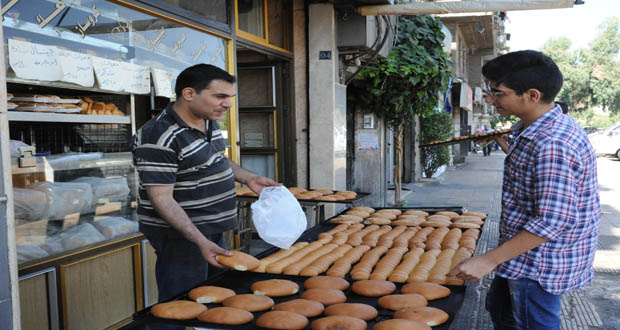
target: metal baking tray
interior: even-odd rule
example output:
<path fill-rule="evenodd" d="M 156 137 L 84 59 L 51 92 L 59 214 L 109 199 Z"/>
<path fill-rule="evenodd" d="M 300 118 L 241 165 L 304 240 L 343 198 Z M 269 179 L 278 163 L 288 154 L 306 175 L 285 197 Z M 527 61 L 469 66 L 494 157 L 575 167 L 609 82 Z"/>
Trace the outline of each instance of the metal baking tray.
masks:
<path fill-rule="evenodd" d="M 350 199 L 335 201 L 329 201 L 310 199 L 298 199 L 299 202 L 310 203 L 330 203 L 349 204 L 361 201 L 370 196 L 370 193 L 361 192 L 357 192 L 356 191 L 357 195 L 355 199 Z M 258 197 L 254 196 L 237 196 L 238 199 L 244 201 L 253 201 L 258 199 Z M 335 194 L 338 191 L 334 191 Z"/>
<path fill-rule="evenodd" d="M 255 282 L 274 278 L 291 280 L 300 286 L 300 290 L 297 294 L 286 297 L 273 297 L 275 304 L 298 298 L 303 291 L 303 282 L 309 277 L 277 274 L 246 272 L 241 272 L 234 270 L 227 270 L 217 274 L 200 285 L 215 285 L 233 289 L 237 294 L 252 293 L 250 286 Z M 134 321 L 121 329 L 129 330 L 148 329 L 168 329 L 176 324 L 181 330 L 185 326 L 212 329 L 262 329 L 256 326 L 255 321 L 263 312 L 254 312 L 254 321 L 246 324 L 233 326 L 200 322 L 196 319 L 190 320 L 173 320 L 157 318 L 152 315 L 149 307 L 134 314 Z M 449 319 L 441 325 L 433 327 L 434 330 L 448 330 L 463 303 L 466 287 L 446 285 L 453 292 L 447 297 L 429 301 L 428 306 L 440 308 L 449 314 Z M 345 291 L 347 302 L 368 304 L 374 307 L 380 312 L 376 319 L 367 322 L 369 330 L 378 322 L 392 318 L 393 311 L 383 309 L 378 306 L 378 298 L 359 296 L 349 289 Z M 319 234 L 329 230 L 336 225 L 330 224 L 321 224 L 306 231 L 298 241 L 313 241 L 317 239 Z M 263 252 L 255 257 L 261 258 L 276 252 L 278 248 L 274 247 Z M 189 291 L 172 298 L 171 300 L 191 300 L 186 296 Z M 305 329 L 311 330 L 311 322 L 324 316 L 322 315 L 317 317 L 309 318 L 309 324 Z M 400 293 L 401 288 L 406 283 L 395 283 L 397 288 L 394 294 Z M 221 304 L 205 304 L 209 308 L 221 306 Z M 351 283 L 355 282 L 348 275 L 344 278 Z M 436 210 L 449 210 L 450 208 L 441 207 Z"/>

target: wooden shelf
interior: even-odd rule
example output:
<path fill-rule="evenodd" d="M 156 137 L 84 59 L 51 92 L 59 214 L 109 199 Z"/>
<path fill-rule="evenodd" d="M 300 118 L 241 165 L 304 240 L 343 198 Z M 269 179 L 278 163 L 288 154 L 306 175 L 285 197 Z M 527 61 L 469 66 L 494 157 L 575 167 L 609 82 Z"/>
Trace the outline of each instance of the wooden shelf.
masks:
<path fill-rule="evenodd" d="M 76 114 L 54 113 L 30 112 L 8 111 L 8 117 L 9 121 L 47 122 L 79 123 L 99 123 L 122 124 L 130 124 L 132 119 L 128 116 L 112 115 L 92 115 Z"/>

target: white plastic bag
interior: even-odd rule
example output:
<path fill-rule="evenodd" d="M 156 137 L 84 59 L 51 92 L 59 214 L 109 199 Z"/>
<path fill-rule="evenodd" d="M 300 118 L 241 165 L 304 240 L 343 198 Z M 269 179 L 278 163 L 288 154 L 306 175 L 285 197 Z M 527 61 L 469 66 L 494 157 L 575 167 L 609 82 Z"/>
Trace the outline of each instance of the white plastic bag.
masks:
<path fill-rule="evenodd" d="M 301 235 L 305 231 L 307 222 L 304 214 L 298 201 L 289 191 L 285 186 L 271 186 L 263 189 L 260 194 L 258 200 L 251 205 L 252 213 L 252 219 L 259 235 L 266 242 L 282 249 L 288 249 Z"/>

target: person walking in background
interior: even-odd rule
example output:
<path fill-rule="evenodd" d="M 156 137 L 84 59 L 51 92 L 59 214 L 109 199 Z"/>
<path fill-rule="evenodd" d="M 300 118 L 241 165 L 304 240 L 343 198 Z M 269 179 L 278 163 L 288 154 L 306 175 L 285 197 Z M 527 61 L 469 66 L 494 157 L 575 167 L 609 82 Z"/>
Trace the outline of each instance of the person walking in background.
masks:
<path fill-rule="evenodd" d="M 205 64 L 199 64 L 183 70 L 177 78 L 175 88 L 177 100 L 169 104 L 161 114 L 147 122 L 134 136 L 131 148 L 139 178 L 138 214 L 140 230 L 147 238 L 156 251 L 156 276 L 159 302 L 164 301 L 206 280 L 208 276 L 208 265 L 221 266 L 214 258 L 218 255 L 232 255 L 225 248 L 224 232 L 238 227 L 234 180 L 245 184 L 256 193 L 260 193 L 264 186 L 280 185 L 269 178 L 257 175 L 241 168 L 225 156 L 226 144 L 217 122 L 230 109 L 235 92 L 235 78 L 220 68 Z"/>
<path fill-rule="evenodd" d="M 520 120 L 513 128 L 513 135 L 504 164 L 499 246 L 484 254 L 465 260 L 450 271 L 449 276 L 456 276 L 468 281 L 476 281 L 498 267 L 487 296 L 486 305 L 496 329 L 560 329 L 561 295 L 582 288 L 593 280 L 593 262 L 598 240 L 600 217 L 600 207 L 595 154 L 583 129 L 570 117 L 562 113 L 562 109 L 553 102 L 563 83 L 562 73 L 550 57 L 536 51 L 519 51 L 500 56 L 484 65 L 482 71 L 485 78 L 489 80 L 489 92 L 485 101 L 494 105 L 501 115 L 516 115 Z"/>
<path fill-rule="evenodd" d="M 492 149 L 492 145 L 495 143 L 493 142 L 488 142 L 483 148 L 483 156 L 490 156 L 491 151 Z M 490 128 L 489 124 L 484 124 L 482 133 L 489 133 L 493 132 L 493 129 Z"/>

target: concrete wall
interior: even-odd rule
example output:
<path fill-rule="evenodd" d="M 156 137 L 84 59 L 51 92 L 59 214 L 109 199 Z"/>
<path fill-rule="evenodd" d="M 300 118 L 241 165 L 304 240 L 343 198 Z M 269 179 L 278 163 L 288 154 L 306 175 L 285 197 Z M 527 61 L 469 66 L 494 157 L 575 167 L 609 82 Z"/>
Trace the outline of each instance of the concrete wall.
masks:
<path fill-rule="evenodd" d="M 378 117 L 374 116 L 374 128 L 363 128 L 363 119 L 364 113 L 357 111 L 355 114 L 355 121 L 356 125 L 355 130 L 355 160 L 353 163 L 353 176 L 352 189 L 356 191 L 368 192 L 372 194 L 360 204 L 374 207 L 386 205 L 386 194 L 387 190 L 386 183 L 386 143 L 385 139 L 386 131 L 384 122 Z M 367 147 L 374 138 L 377 143 L 378 149 L 374 150 L 362 150 L 366 145 Z"/>
<path fill-rule="evenodd" d="M 293 69 L 292 78 L 294 85 L 294 92 L 295 98 L 293 102 L 296 123 L 295 132 L 296 142 L 297 176 L 296 180 L 299 187 L 309 187 L 308 176 L 308 150 L 309 146 L 308 113 L 308 102 L 307 65 L 306 22 L 304 0 L 294 0 L 293 7 L 293 51 L 295 55 L 293 58 Z"/>

